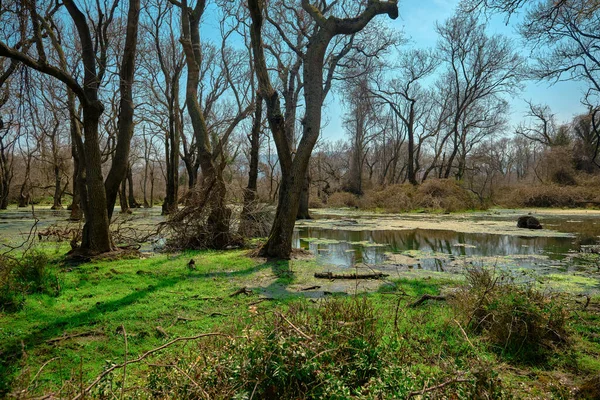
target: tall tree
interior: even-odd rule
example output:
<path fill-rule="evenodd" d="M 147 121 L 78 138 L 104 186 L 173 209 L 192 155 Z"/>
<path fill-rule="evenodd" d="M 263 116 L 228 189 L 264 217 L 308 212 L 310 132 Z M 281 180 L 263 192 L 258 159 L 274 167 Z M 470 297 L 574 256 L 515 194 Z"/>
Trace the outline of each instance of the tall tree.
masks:
<path fill-rule="evenodd" d="M 83 136 L 75 138 L 78 154 L 81 160 L 78 182 L 81 195 L 81 204 L 85 218 L 80 252 L 94 254 L 112 251 L 114 247 L 109 230 L 109 223 L 119 186 L 126 173 L 130 139 L 132 131 L 133 103 L 131 92 L 135 62 L 140 2 L 136 0 L 129 0 L 125 43 L 120 71 L 120 88 L 121 96 L 118 143 L 105 186 L 102 173 L 102 162 L 99 137 L 99 124 L 104 107 L 99 97 L 100 83 L 105 71 L 107 58 L 108 28 L 113 21 L 115 11 L 119 3 L 115 1 L 106 16 L 98 3 L 98 22 L 92 23 L 73 0 L 68 0 L 49 7 L 45 15 L 39 13 L 40 8 L 35 0 L 31 0 L 28 4 L 27 15 L 21 15 L 29 20 L 35 50 L 35 54 L 27 54 L 15 44 L 11 46 L 4 42 L 0 42 L 0 55 L 20 61 L 26 66 L 53 77 L 63 82 L 77 97 L 81 105 L 83 114 Z M 64 69 L 63 62 L 56 66 L 50 63 L 51 59 L 48 55 L 47 42 L 55 50 L 61 48 L 62 33 L 56 30 L 57 24 L 52 21 L 52 17 L 63 4 L 77 31 L 83 67 L 83 82 L 78 82 L 76 74 Z"/>
<path fill-rule="evenodd" d="M 386 103 L 401 121 L 406 131 L 408 139 L 407 179 L 411 184 L 416 185 L 417 181 L 416 175 L 418 162 L 415 158 L 417 151 L 417 147 L 415 143 L 416 130 L 419 123 L 419 107 L 425 100 L 427 93 L 422 88 L 419 82 L 435 71 L 436 63 L 432 52 L 415 49 L 404 53 L 399 57 L 398 77 L 388 81 L 385 87 L 378 83 L 377 91 L 371 91 L 372 94 Z"/>
<path fill-rule="evenodd" d="M 207 205 L 210 209 L 206 227 L 209 231 L 208 247 L 224 248 L 230 244 L 230 221 L 231 211 L 226 205 L 226 187 L 223 175 L 223 170 L 227 164 L 226 153 L 226 146 L 229 138 L 237 125 L 248 116 L 254 106 L 247 102 L 243 93 L 238 93 L 233 83 L 231 72 L 224 56 L 226 36 L 223 36 L 222 48 L 223 74 L 226 84 L 231 87 L 238 107 L 238 113 L 229 120 L 225 132 L 219 137 L 214 127 L 210 129 L 201 105 L 198 94 L 201 78 L 201 68 L 203 64 L 203 57 L 200 36 L 200 21 L 205 10 L 206 0 L 198 0 L 192 8 L 186 0 L 181 1 L 169 0 L 180 8 L 181 24 L 181 37 L 180 42 L 184 51 L 187 69 L 186 92 L 186 105 L 194 134 L 198 160 L 202 173 L 202 179 L 201 188 L 210 201 Z"/>
<path fill-rule="evenodd" d="M 293 229 L 298 211 L 299 201 L 311 154 L 320 132 L 322 111 L 325 89 L 323 83 L 323 72 L 326 51 L 332 40 L 338 35 L 351 35 L 361 31 L 376 15 L 385 14 L 394 19 L 398 17 L 397 1 L 369 1 L 367 6 L 355 18 L 340 18 L 333 16 L 326 17 L 321 9 L 306 0 L 302 0 L 302 7 L 316 23 L 315 32 L 309 40 L 303 64 L 304 96 L 306 110 L 303 122 L 303 132 L 294 158 L 291 153 L 291 144 L 285 134 L 285 121 L 280 108 L 279 95 L 272 86 L 265 61 L 261 30 L 263 21 L 263 6 L 256 0 L 248 0 L 249 8 L 252 20 L 251 35 L 255 66 L 261 96 L 266 103 L 268 120 L 276 145 L 282 173 L 282 178 L 277 209 L 273 226 L 267 242 L 263 247 L 261 253 L 266 256 L 281 258 L 289 258 L 291 251 Z"/>
<path fill-rule="evenodd" d="M 448 178 L 455 167 L 458 180 L 462 175 L 461 151 L 466 149 L 470 134 L 477 130 L 489 130 L 490 119 L 480 114 L 484 110 L 499 110 L 507 104 L 501 95 L 514 92 L 519 86 L 522 75 L 523 60 L 514 50 L 510 41 L 506 38 L 499 35 L 488 36 L 485 32 L 485 25 L 478 22 L 476 16 L 459 12 L 454 16 L 436 27 L 440 35 L 439 48 L 440 57 L 447 63 L 447 71 L 442 77 L 439 86 L 443 96 L 451 99 L 451 117 L 449 122 L 450 148 L 444 171 L 441 177 Z M 457 168 L 454 161 L 458 158 L 459 164 Z"/>

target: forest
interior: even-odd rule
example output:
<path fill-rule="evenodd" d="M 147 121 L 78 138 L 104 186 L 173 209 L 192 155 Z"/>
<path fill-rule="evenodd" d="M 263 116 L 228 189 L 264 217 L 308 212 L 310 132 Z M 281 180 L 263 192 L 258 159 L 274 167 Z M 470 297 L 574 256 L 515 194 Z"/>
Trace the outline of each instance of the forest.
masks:
<path fill-rule="evenodd" d="M 3 0 L 0 9 L 0 398 L 220 398 L 224 399 L 537 398 L 599 398 L 600 391 L 600 4 L 595 0 L 470 0 L 413 2 L 393 0 Z M 422 22 L 412 19 L 422 13 L 445 17 Z"/>

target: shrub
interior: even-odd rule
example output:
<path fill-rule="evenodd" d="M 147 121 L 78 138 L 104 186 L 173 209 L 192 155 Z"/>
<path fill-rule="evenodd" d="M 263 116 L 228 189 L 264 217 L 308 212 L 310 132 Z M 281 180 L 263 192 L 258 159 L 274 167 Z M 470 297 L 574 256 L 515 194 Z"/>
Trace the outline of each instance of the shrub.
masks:
<path fill-rule="evenodd" d="M 216 338 L 211 347 L 216 351 L 208 352 L 201 348 L 202 356 L 196 357 L 192 368 L 187 371 L 198 384 L 196 388 L 178 374 L 159 369 L 151 372 L 148 378 L 149 389 L 155 397 L 200 398 L 233 398 L 290 399 L 311 398 L 348 399 L 380 370 L 379 343 L 381 334 L 378 330 L 375 311 L 370 301 L 365 298 L 355 298 L 350 300 L 334 299 L 325 302 L 317 308 L 310 307 L 308 303 L 293 303 L 285 313 L 265 314 L 245 336 L 226 340 Z M 181 366 L 185 366 L 185 360 L 180 360 Z"/>
<path fill-rule="evenodd" d="M 440 209 L 449 212 L 475 208 L 477 204 L 476 198 L 459 184 L 456 180 L 450 179 L 431 179 L 426 181 L 418 187 L 415 195 L 417 207 L 433 209 Z"/>
<path fill-rule="evenodd" d="M 45 293 L 53 296 L 58 294 L 59 287 L 56 275 L 48 268 L 48 259 L 45 254 L 37 251 L 29 251 L 24 256 L 19 259 L 4 256 L 0 258 L 0 310 L 7 311 L 15 311 L 21 308 L 25 300 L 26 294 L 39 293 Z"/>
<path fill-rule="evenodd" d="M 358 198 L 354 195 L 350 193 L 346 192 L 334 192 L 328 199 L 328 205 L 331 207 L 353 207 L 351 208 L 357 207 L 358 203 Z"/>
<path fill-rule="evenodd" d="M 598 201 L 598 188 L 592 185 L 578 186 L 568 186 L 568 187 L 553 184 L 549 185 L 539 185 L 517 186 L 512 188 L 508 188 L 498 191 L 505 194 L 498 198 L 498 202 L 503 205 L 509 207 L 575 207 L 584 205 L 588 202 L 593 202 Z"/>
<path fill-rule="evenodd" d="M 415 188 L 409 184 L 404 184 L 402 185 L 391 185 L 380 189 L 367 192 L 359 202 L 360 207 L 368 209 L 373 208 L 380 208 L 390 212 L 396 212 L 409 211 L 414 208 L 412 197 Z"/>
<path fill-rule="evenodd" d="M 542 361 L 550 354 L 550 350 L 567 343 L 568 334 L 565 327 L 567 315 L 565 310 L 560 302 L 554 301 L 548 296 L 529 285 L 515 283 L 514 279 L 506 275 L 496 275 L 491 270 L 480 268 L 472 268 L 467 271 L 467 285 L 454 296 L 454 305 L 465 324 L 471 331 L 481 335 L 501 354 L 510 359 L 533 363 Z"/>

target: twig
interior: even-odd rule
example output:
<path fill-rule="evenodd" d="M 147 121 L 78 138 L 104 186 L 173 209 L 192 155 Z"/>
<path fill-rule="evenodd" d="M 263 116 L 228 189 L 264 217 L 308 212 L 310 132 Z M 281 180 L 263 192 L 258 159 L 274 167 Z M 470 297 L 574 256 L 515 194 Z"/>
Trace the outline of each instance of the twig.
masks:
<path fill-rule="evenodd" d="M 71 400 L 76 400 L 80 399 L 102 380 L 104 377 L 116 369 L 125 367 L 127 365 L 140 362 L 149 356 L 174 344 L 181 341 L 187 341 L 196 340 L 200 338 L 214 336 L 229 336 L 222 333 L 207 333 L 189 337 L 183 337 L 177 338 L 165 344 L 154 349 L 148 351 L 143 354 L 137 358 L 126 363 L 122 364 L 114 365 L 103 372 L 94 379 L 94 381 L 79 394 Z"/>
<path fill-rule="evenodd" d="M 269 297 L 265 297 L 267 298 L 262 298 L 256 301 L 252 302 L 248 304 L 249 306 L 256 305 L 265 301 L 269 301 L 274 300 L 276 299 Z"/>
<path fill-rule="evenodd" d="M 126 379 L 126 373 L 128 350 L 127 333 L 124 324 L 122 324 L 121 327 L 123 332 L 125 344 L 125 354 L 123 368 L 123 379 L 121 389 L 121 400 L 123 400 L 124 396 L 124 392 Z"/>
<path fill-rule="evenodd" d="M 298 328 L 282 314 L 277 312 L 276 311 L 276 315 L 280 316 L 283 319 L 297 332 L 303 337 L 307 339 L 312 341 L 313 339 L 313 338 L 303 332 Z"/>
<path fill-rule="evenodd" d="M 188 378 L 190 382 L 192 382 L 193 385 L 200 390 L 207 399 L 210 399 L 210 395 L 195 381 L 192 377 L 176 365 L 172 364 L 171 366 L 183 375 Z"/>
<path fill-rule="evenodd" d="M 27 389 L 22 392 L 22 393 L 26 392 L 29 388 L 37 379 L 41 373 L 44 368 L 51 362 L 59 358 L 60 357 L 54 357 L 44 363 L 40 368 L 33 378 L 30 383 L 27 387 Z"/>
<path fill-rule="evenodd" d="M 413 391 L 409 393 L 408 398 L 410 398 L 414 396 L 421 395 L 425 394 L 425 393 L 440 389 L 446 386 L 454 383 L 465 382 L 469 382 L 470 380 L 471 379 L 459 378 L 454 378 L 456 379 L 451 379 L 442 383 L 438 385 L 427 388 L 423 388 L 422 390 L 418 391 Z"/>
<path fill-rule="evenodd" d="M 470 340 L 467 334 L 459 322 L 455 319 L 452 320 L 457 324 L 466 340 L 470 345 L 474 350 L 476 348 Z"/>

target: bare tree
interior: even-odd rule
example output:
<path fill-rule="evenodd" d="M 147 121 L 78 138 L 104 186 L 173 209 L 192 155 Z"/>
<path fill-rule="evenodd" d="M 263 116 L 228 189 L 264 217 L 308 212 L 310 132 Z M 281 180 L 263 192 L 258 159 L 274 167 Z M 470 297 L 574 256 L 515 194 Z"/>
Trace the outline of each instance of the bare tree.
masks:
<path fill-rule="evenodd" d="M 73 0 L 66 0 L 62 3 L 51 4 L 40 13 L 41 8 L 35 0 L 30 0 L 26 14 L 22 13 L 21 18 L 29 20 L 35 50 L 35 54 L 29 54 L 19 47 L 17 42 L 10 45 L 5 42 L 0 42 L 0 55 L 19 61 L 28 67 L 62 81 L 77 97 L 83 109 L 83 137 L 76 137 L 77 153 L 83 161 L 80 166 L 78 181 L 80 187 L 82 208 L 85 216 L 85 222 L 80 252 L 85 253 L 99 253 L 111 251 L 114 247 L 109 230 L 109 217 L 112 213 L 118 188 L 126 172 L 129 147 L 132 131 L 133 103 L 131 93 L 135 60 L 139 14 L 139 0 L 130 0 L 127 15 L 127 23 L 125 43 L 120 71 L 121 106 L 120 113 L 118 142 L 112 166 L 105 186 L 102 175 L 100 143 L 98 128 L 104 107 L 99 98 L 99 86 L 106 68 L 108 36 L 108 28 L 113 21 L 118 2 L 116 0 L 109 9 L 103 11 L 97 2 L 98 22 L 93 24 Z M 61 42 L 63 35 L 52 18 L 63 5 L 77 30 L 84 72 L 83 82 L 78 82 L 76 75 L 66 70 L 62 61 L 57 65 L 53 65 L 49 56 L 48 44 L 53 51 L 60 53 L 62 48 Z M 21 41 L 30 39 L 22 36 Z"/>
<path fill-rule="evenodd" d="M 564 135 L 565 129 L 560 130 L 556 120 L 555 115 L 547 105 L 534 104 L 532 101 L 527 102 L 529 110 L 525 113 L 525 117 L 529 119 L 529 123 L 521 122 L 514 132 L 524 137 L 531 141 L 536 142 L 549 147 L 566 144 L 567 139 Z"/>
<path fill-rule="evenodd" d="M 210 210 L 206 227 L 209 231 L 208 247 L 224 248 L 230 244 L 230 221 L 231 211 L 226 205 L 226 187 L 222 172 L 227 165 L 226 148 L 229 138 L 238 124 L 247 117 L 252 110 L 253 106 L 247 97 L 247 91 L 239 91 L 235 84 L 227 55 L 226 42 L 228 34 L 222 32 L 222 46 L 221 50 L 222 72 L 225 87 L 231 88 L 238 110 L 237 115 L 225 121 L 226 127 L 221 136 L 217 135 L 217 127 L 208 125 L 206 117 L 199 100 L 198 91 L 201 81 L 201 74 L 203 62 L 202 46 L 200 40 L 200 21 L 205 9 L 206 4 L 204 0 L 198 0 L 192 8 L 186 0 L 181 1 L 169 0 L 180 8 L 181 14 L 181 37 L 180 42 L 184 51 L 187 70 L 186 95 L 186 105 L 193 129 L 198 160 L 202 173 L 203 180 L 201 187 L 211 199 Z"/>
<path fill-rule="evenodd" d="M 419 82 L 435 71 L 436 61 L 431 51 L 415 50 L 404 52 L 399 59 L 398 72 L 398 77 L 383 85 L 379 84 L 377 90 L 370 93 L 385 102 L 402 122 L 408 138 L 408 156 L 407 177 L 409 182 L 414 185 L 418 184 L 416 176 L 418 160 L 415 160 L 416 151 L 415 140 L 417 126 L 420 122 L 419 107 L 424 100 L 427 94 L 421 87 Z"/>
<path fill-rule="evenodd" d="M 445 97 L 451 98 L 451 117 L 448 128 L 450 135 L 450 151 L 442 177 L 448 178 L 453 170 L 455 160 L 461 151 L 467 148 L 468 134 L 475 129 L 489 130 L 490 118 L 479 115 L 482 110 L 498 110 L 506 103 L 501 96 L 515 91 L 519 86 L 522 73 L 523 60 L 514 50 L 510 41 L 506 38 L 498 35 L 488 36 L 485 32 L 485 25 L 480 24 L 475 16 L 459 13 L 437 27 L 440 36 L 439 49 L 440 56 L 448 65 L 447 71 L 442 77 L 439 87 Z M 459 163 L 457 174 L 458 179 L 462 176 L 461 163 Z"/>
<path fill-rule="evenodd" d="M 306 111 L 303 123 L 303 132 L 294 158 L 291 153 L 291 144 L 285 134 L 285 120 L 280 109 L 279 98 L 270 81 L 264 55 L 261 30 L 263 19 L 262 5 L 257 0 L 249 0 L 249 7 L 252 20 L 251 35 L 255 66 L 261 96 L 266 103 L 268 120 L 276 145 L 282 173 L 282 179 L 277 210 L 273 226 L 268 240 L 262 250 L 262 254 L 273 257 L 289 258 L 291 252 L 292 236 L 299 204 L 300 195 L 306 176 L 309 160 L 320 131 L 322 111 L 325 89 L 323 85 L 323 71 L 326 51 L 329 45 L 336 36 L 355 34 L 364 28 L 376 15 L 387 14 L 392 18 L 397 18 L 398 14 L 397 2 L 370 1 L 365 9 L 353 18 L 340 18 L 333 16 L 326 17 L 322 10 L 307 0 L 302 0 L 302 7 L 316 23 L 314 34 L 310 37 L 303 63 L 304 95 Z"/>

